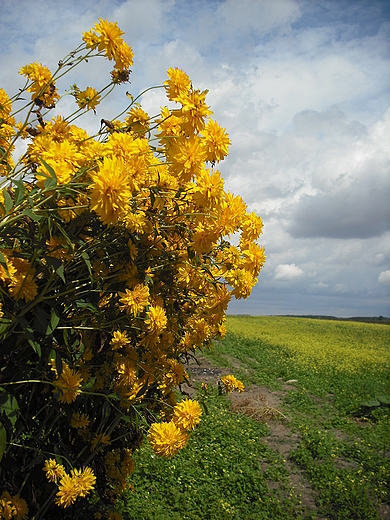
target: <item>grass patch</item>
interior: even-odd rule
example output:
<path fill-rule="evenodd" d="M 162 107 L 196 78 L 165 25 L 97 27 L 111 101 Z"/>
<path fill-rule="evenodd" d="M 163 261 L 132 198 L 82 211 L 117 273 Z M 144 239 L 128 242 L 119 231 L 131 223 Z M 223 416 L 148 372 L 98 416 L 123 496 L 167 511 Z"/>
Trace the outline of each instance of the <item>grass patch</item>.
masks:
<path fill-rule="evenodd" d="M 266 519 L 279 520 L 295 518 L 341 520 L 372 520 L 387 517 L 379 514 L 380 508 L 390 507 L 390 410 L 386 400 L 390 393 L 390 327 L 378 324 L 269 317 L 228 317 L 225 342 L 216 342 L 213 349 L 203 354 L 216 365 L 228 369 L 248 385 L 253 384 L 283 391 L 281 410 L 290 420 L 287 427 L 296 440 L 284 457 L 266 446 L 262 440 L 267 434 L 267 426 L 246 416 L 233 413 L 226 399 L 213 392 L 208 404 L 210 412 L 194 432 L 184 450 L 170 460 L 156 458 L 147 444 L 135 455 L 137 468 L 130 481 L 136 490 L 128 495 L 124 518 L 152 520 L 179 519 Z M 301 472 L 313 491 L 316 508 L 304 508 L 299 501 L 300 489 L 291 487 L 292 473 Z M 297 380 L 294 386 L 284 386 L 284 381 Z M 377 403 L 365 407 L 362 403 Z M 274 428 L 272 420 L 268 428 Z"/>
<path fill-rule="evenodd" d="M 260 441 L 267 431 L 265 424 L 251 420 L 245 416 L 231 413 L 229 403 L 214 390 L 208 400 L 209 414 L 203 417 L 201 425 L 193 432 L 187 446 L 171 460 L 157 458 L 146 443 L 135 457 L 136 469 L 131 481 L 135 491 L 128 495 L 128 504 L 124 508 L 125 518 L 150 520 L 183 519 L 194 520 L 205 519 L 232 519 L 241 518 L 257 520 L 274 518 L 287 519 L 300 518 L 299 501 L 294 490 L 289 482 L 289 474 L 281 457 Z M 270 487 L 270 481 L 277 484 Z"/>

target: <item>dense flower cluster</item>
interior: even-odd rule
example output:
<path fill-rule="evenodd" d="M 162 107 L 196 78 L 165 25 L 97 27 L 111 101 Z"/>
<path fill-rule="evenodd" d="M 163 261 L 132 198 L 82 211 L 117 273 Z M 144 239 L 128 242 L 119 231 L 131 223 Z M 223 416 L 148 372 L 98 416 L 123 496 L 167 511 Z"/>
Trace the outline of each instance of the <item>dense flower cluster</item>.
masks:
<path fill-rule="evenodd" d="M 186 399 L 174 406 L 173 413 L 173 419 L 169 422 L 155 423 L 151 425 L 148 436 L 149 442 L 156 454 L 170 458 L 178 451 L 184 447 L 188 438 L 188 431 L 194 428 L 201 420 L 200 418 L 202 413 L 201 408 L 198 402 Z"/>
<path fill-rule="evenodd" d="M 1 473 L 0 486 L 12 492 L 9 482 L 22 484 L 27 502 L 35 518 L 42 518 L 53 505 L 53 486 L 59 486 L 54 503 L 63 508 L 78 507 L 78 499 L 92 490 L 111 499 L 126 488 L 133 466 L 132 455 L 150 426 L 148 438 L 157 454 L 169 457 L 184 446 L 190 431 L 200 422 L 201 410 L 197 401 L 185 400 L 176 405 L 174 389 L 186 380 L 185 361 L 199 348 L 205 348 L 213 338 L 224 336 L 225 313 L 231 297 L 247 299 L 265 261 L 264 250 L 257 242 L 262 230 L 262 219 L 248 210 L 241 197 L 224 190 L 224 182 L 215 166 L 227 156 L 230 143 L 227 131 L 211 118 L 212 112 L 206 102 L 207 91 L 196 90 L 185 72 L 172 67 L 164 84 L 168 100 L 176 105 L 173 109 L 162 107 L 158 118 L 152 118 L 133 100 L 122 119 L 104 120 L 96 135 L 90 135 L 67 117 L 49 115 L 59 97 L 55 82 L 65 65 L 101 55 L 114 62 L 110 88 L 129 77 L 133 54 L 116 23 L 100 19 L 92 30 L 83 34 L 84 44 L 59 63 L 59 69 L 52 74 L 44 65 L 33 63 L 20 69 L 27 78 L 26 90 L 32 93 L 27 119 L 17 124 L 12 114 L 12 100 L 0 89 L 0 219 L 0 333 L 2 364 L 1 397 L 7 450 L 1 449 L 5 470 Z M 96 108 L 103 95 L 90 86 L 81 91 L 75 84 L 68 93 L 75 97 L 77 115 Z M 16 139 L 27 139 L 27 151 L 15 163 L 12 158 Z M 34 481 L 40 482 L 43 468 L 48 479 L 37 500 Z M 237 246 L 229 242 L 232 235 L 239 236 Z M 20 470 L 27 465 L 30 469 L 27 477 Z M 157 422 L 158 413 L 168 422 Z"/>

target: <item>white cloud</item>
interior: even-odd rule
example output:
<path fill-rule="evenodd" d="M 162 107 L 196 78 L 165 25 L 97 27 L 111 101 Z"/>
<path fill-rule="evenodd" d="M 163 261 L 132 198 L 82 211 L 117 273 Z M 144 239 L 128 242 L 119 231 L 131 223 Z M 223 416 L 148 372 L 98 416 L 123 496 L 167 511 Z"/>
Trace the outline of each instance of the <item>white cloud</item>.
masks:
<path fill-rule="evenodd" d="M 325 289 L 329 287 L 329 284 L 323 283 L 324 282 L 321 282 L 313 284 L 312 285 L 311 287 L 314 289 Z"/>
<path fill-rule="evenodd" d="M 387 270 L 380 273 L 378 278 L 378 282 L 382 284 L 390 284 L 390 270 Z"/>
<path fill-rule="evenodd" d="M 278 280 L 289 281 L 301 277 L 305 272 L 294 264 L 281 264 L 276 267 L 274 276 L 274 280 Z"/>

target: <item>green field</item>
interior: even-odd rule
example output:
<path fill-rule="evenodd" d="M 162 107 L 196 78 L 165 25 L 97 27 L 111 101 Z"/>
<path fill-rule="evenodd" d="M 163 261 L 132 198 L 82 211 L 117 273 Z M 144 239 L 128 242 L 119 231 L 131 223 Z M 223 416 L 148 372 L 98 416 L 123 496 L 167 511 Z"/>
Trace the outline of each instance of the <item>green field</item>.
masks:
<path fill-rule="evenodd" d="M 366 520 L 390 517 L 390 327 L 386 325 L 297 318 L 230 316 L 227 320 L 227 334 L 224 342 L 216 342 L 212 350 L 201 354 L 216 366 L 239 377 L 249 389 L 266 388 L 280 396 L 280 405 L 272 420 L 258 421 L 242 413 L 233 412 L 228 400 L 214 389 L 207 397 L 207 414 L 192 435 L 186 447 L 171 460 L 157 459 L 146 442 L 136 457 L 137 468 L 131 480 L 135 491 L 129 493 L 123 507 L 123 518 L 156 520 L 175 519 L 309 519 L 357 519 Z M 278 447 L 277 440 L 283 431 L 283 450 Z M 272 449 L 264 440 L 273 437 Z M 296 380 L 294 384 L 285 385 L 288 380 Z M 277 417 L 287 417 L 282 423 Z"/>

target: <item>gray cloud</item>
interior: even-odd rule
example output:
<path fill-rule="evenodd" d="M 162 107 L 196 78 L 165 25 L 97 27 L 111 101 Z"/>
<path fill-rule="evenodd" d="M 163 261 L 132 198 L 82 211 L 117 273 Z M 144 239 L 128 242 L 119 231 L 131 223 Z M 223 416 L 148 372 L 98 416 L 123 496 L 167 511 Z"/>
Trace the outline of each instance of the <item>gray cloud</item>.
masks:
<path fill-rule="evenodd" d="M 291 222 L 287 228 L 290 234 L 296 238 L 322 237 L 327 238 L 366 238 L 380 235 L 389 230 L 390 220 L 390 184 L 373 176 L 363 180 L 355 180 L 349 188 L 335 193 L 321 194 L 313 196 L 304 196 L 291 214 Z"/>

